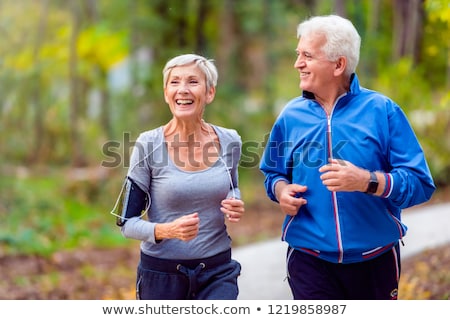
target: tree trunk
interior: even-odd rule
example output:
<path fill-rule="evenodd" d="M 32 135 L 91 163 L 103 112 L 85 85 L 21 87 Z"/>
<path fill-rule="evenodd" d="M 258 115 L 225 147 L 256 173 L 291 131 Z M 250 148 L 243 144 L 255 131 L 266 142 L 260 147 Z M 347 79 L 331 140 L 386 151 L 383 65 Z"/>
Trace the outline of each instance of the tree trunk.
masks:
<path fill-rule="evenodd" d="M 347 14 L 345 4 L 345 0 L 335 0 L 335 4 L 334 6 L 336 14 L 343 17 L 347 17 Z"/>
<path fill-rule="evenodd" d="M 85 162 L 82 155 L 81 136 L 79 130 L 79 112 L 80 108 L 79 81 L 77 71 L 78 60 L 77 47 L 77 42 L 81 21 L 81 14 L 78 2 L 71 2 L 72 19 L 72 31 L 70 39 L 69 60 L 69 68 L 70 98 L 69 127 L 70 125 L 70 146 L 72 158 L 72 165 L 76 167 L 83 166 Z"/>
<path fill-rule="evenodd" d="M 204 55 L 206 54 L 205 52 L 207 48 L 207 41 L 206 39 L 204 29 L 205 31 L 205 26 L 206 17 L 208 13 L 208 0 L 201 0 L 197 9 L 197 15 L 195 29 L 195 40 L 196 42 L 195 49 L 197 53 Z"/>
<path fill-rule="evenodd" d="M 395 61 L 402 57 L 408 56 L 412 57 L 414 63 L 418 62 L 420 58 L 420 48 L 422 37 L 423 22 L 424 16 L 423 0 L 411 0 L 407 1 L 401 0 L 394 0 L 394 26 L 393 49 L 394 47 L 393 56 Z"/>
<path fill-rule="evenodd" d="M 31 87 L 31 105 L 33 106 L 34 118 L 34 134 L 33 139 L 34 141 L 32 151 L 28 156 L 28 160 L 30 163 L 42 160 L 42 149 L 44 137 L 44 130 L 43 119 L 44 113 L 42 104 L 40 82 L 41 78 L 40 75 L 41 71 L 39 65 L 39 51 L 44 37 L 48 15 L 49 2 L 46 0 L 42 2 L 42 11 L 40 16 L 33 50 L 34 70 L 33 77 L 29 80 L 32 82 Z"/>
<path fill-rule="evenodd" d="M 235 47 L 237 40 L 235 36 L 235 20 L 236 18 L 233 12 L 233 0 L 224 0 L 223 6 L 222 6 L 218 23 L 219 23 L 219 36 L 218 46 L 216 54 L 217 66 L 222 83 L 232 83 L 233 70 L 231 64 L 232 60 L 230 57 L 234 57 Z"/>

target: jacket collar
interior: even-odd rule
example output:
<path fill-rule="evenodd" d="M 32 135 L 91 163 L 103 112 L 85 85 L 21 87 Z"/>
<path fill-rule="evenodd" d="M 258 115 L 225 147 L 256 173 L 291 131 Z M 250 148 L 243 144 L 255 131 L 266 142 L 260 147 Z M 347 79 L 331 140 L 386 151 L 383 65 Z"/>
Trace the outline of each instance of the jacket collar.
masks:
<path fill-rule="evenodd" d="M 351 77 L 350 78 L 350 87 L 348 92 L 346 93 L 349 94 L 355 95 L 359 93 L 361 89 L 360 87 L 359 80 L 356 73 L 352 73 Z M 302 94 L 303 97 L 307 99 L 311 99 L 311 100 L 315 99 L 315 97 L 313 93 L 308 91 L 303 91 Z"/>

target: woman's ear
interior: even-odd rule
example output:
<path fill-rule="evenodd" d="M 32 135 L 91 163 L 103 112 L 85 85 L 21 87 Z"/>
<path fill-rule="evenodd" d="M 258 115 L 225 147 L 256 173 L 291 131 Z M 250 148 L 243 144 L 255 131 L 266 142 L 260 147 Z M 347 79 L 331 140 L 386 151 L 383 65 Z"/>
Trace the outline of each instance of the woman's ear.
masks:
<path fill-rule="evenodd" d="M 216 91 L 215 87 L 211 86 L 213 87 L 210 87 L 206 95 L 206 103 L 208 104 L 212 102 L 214 100 Z"/>
<path fill-rule="evenodd" d="M 164 99 L 167 104 L 169 104 L 169 100 L 167 96 L 167 91 L 166 93 L 167 89 L 165 87 L 164 89 Z"/>

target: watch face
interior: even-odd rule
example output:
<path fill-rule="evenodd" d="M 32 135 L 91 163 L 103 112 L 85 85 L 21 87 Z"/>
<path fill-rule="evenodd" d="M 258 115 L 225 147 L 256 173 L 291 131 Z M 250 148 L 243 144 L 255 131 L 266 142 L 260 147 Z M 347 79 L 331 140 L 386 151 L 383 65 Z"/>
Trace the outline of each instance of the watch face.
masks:
<path fill-rule="evenodd" d="M 375 193 L 376 193 L 378 186 L 378 182 L 370 181 L 369 183 L 367 192 L 372 194 Z"/>

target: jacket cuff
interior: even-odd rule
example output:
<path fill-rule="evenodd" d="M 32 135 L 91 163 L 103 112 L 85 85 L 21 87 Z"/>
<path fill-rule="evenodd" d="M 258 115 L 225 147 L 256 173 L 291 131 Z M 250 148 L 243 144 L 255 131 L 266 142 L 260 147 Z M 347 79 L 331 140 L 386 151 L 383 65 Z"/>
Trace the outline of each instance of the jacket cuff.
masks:
<path fill-rule="evenodd" d="M 385 180 L 385 185 L 382 195 L 381 193 L 381 197 L 386 198 L 387 198 L 391 195 L 393 188 L 393 178 L 391 174 L 385 173 L 384 172 Z"/>

